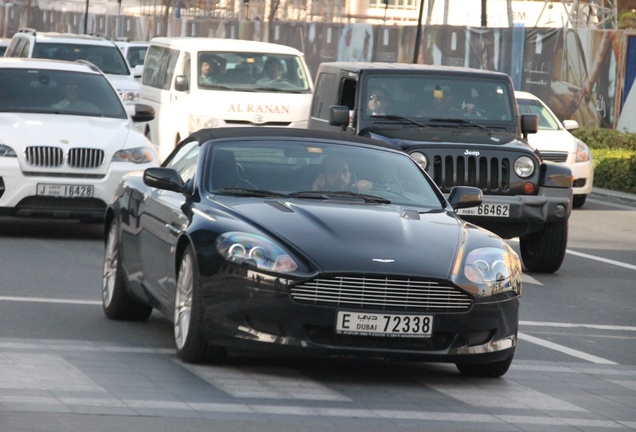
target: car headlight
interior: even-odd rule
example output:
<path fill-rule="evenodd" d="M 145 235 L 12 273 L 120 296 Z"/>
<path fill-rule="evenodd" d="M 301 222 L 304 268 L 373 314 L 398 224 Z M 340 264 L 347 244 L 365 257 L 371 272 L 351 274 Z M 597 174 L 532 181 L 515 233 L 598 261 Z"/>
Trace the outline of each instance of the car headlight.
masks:
<path fill-rule="evenodd" d="M 505 248 L 491 247 L 478 248 L 471 251 L 467 257 L 464 269 L 464 276 L 479 287 L 478 296 L 487 296 L 497 294 L 508 291 L 517 291 L 520 295 L 521 291 L 521 268 L 520 261 L 517 255 L 511 248 L 506 245 Z"/>
<path fill-rule="evenodd" d="M 228 261 L 247 264 L 262 270 L 274 271 L 280 273 L 286 273 L 293 272 L 298 267 L 295 261 L 281 248 L 273 242 L 264 237 L 254 234 L 242 232 L 228 232 L 219 236 L 216 241 L 216 247 L 220 254 Z"/>
<path fill-rule="evenodd" d="M 125 162 L 137 164 L 143 164 L 152 162 L 158 160 L 156 154 L 150 149 L 146 147 L 137 147 L 139 148 L 123 149 L 118 151 L 114 154 L 112 158 L 112 162 Z"/>
<path fill-rule="evenodd" d="M 410 154 L 410 156 L 422 169 L 426 170 L 427 165 L 428 163 L 427 159 L 425 155 L 419 152 L 414 152 Z"/>
<path fill-rule="evenodd" d="M 0 157 L 17 157 L 17 156 L 15 152 L 11 147 L 1 144 L 0 145 Z"/>
<path fill-rule="evenodd" d="M 522 156 L 517 159 L 514 164 L 514 170 L 517 175 L 521 178 L 526 178 L 530 176 L 534 173 L 535 167 L 534 163 L 532 159 L 526 156 Z"/>
<path fill-rule="evenodd" d="M 195 115 L 190 115 L 188 121 L 188 132 L 193 133 L 199 130 L 209 128 L 213 128 L 222 127 L 223 123 L 221 119 L 216 118 L 212 117 Z"/>
<path fill-rule="evenodd" d="M 125 105 L 134 105 L 134 104 L 139 102 L 140 93 L 139 90 L 129 90 L 119 89 L 118 92 L 120 98 Z"/>
<path fill-rule="evenodd" d="M 592 156 L 589 147 L 585 144 L 581 142 L 577 143 L 576 157 L 575 161 L 578 163 L 581 162 L 587 162 L 592 160 Z"/>

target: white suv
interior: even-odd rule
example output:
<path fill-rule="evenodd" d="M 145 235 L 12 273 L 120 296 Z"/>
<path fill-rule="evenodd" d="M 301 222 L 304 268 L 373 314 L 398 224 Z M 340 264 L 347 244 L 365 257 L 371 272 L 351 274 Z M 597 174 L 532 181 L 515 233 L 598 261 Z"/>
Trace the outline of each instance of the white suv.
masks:
<path fill-rule="evenodd" d="M 104 35 L 98 34 L 82 35 L 65 33 L 41 32 L 28 28 L 22 28 L 13 36 L 4 57 L 40 58 L 72 61 L 79 60 L 87 61 L 98 67 L 112 83 L 127 108 L 131 108 L 139 100 L 139 83 L 135 78 L 126 60 L 118 46 Z"/>
<path fill-rule="evenodd" d="M 155 147 L 146 139 L 133 122 L 150 121 L 155 115 L 151 107 L 135 104 L 135 114 L 130 116 L 110 83 L 98 68 L 84 63 L 33 59 L 0 58 L 0 216 L 60 218 L 103 221 L 106 204 L 113 196 L 118 182 L 125 173 L 159 165 Z"/>

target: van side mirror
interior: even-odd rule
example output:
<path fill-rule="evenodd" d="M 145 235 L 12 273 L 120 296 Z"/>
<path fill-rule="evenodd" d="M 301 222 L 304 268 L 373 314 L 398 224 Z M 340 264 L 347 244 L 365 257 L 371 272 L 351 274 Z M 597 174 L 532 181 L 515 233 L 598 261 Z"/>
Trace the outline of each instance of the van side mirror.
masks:
<path fill-rule="evenodd" d="M 184 75 L 180 75 L 175 78 L 175 90 L 180 91 L 188 91 L 189 89 L 189 85 L 188 78 Z"/>

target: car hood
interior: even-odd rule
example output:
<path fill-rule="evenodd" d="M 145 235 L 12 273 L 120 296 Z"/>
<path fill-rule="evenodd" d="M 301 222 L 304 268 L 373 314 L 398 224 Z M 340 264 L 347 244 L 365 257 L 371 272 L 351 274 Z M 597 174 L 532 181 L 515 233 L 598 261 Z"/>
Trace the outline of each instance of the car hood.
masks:
<path fill-rule="evenodd" d="M 571 153 L 575 153 L 577 149 L 577 144 L 579 140 L 566 130 L 563 129 L 554 131 L 550 130 L 539 130 L 537 133 L 528 135 L 528 140 L 531 146 L 540 151 L 558 151 Z"/>
<path fill-rule="evenodd" d="M 423 276 L 444 279 L 448 277 L 461 241 L 465 236 L 465 224 L 449 212 L 443 211 L 419 212 L 415 209 L 395 205 L 349 204 L 295 200 L 289 202 L 256 200 L 227 197 L 216 197 L 223 203 L 232 207 L 239 217 L 245 218 L 251 225 L 259 227 L 269 235 L 298 249 L 322 269 L 329 272 L 343 272 L 388 273 Z"/>
<path fill-rule="evenodd" d="M 422 142 L 431 143 L 454 143 L 463 144 L 504 145 L 517 141 L 517 136 L 509 131 L 492 129 L 481 129 L 473 127 L 422 127 L 380 128 L 376 127 L 367 131 L 370 137 L 388 142 L 398 147 L 412 147 Z"/>
<path fill-rule="evenodd" d="M 92 148 L 112 149 L 116 151 L 124 147 L 133 127 L 129 119 L 119 119 L 57 114 L 58 115 L 40 114 L 0 114 L 0 129 L 3 143 L 10 146 L 17 152 L 30 145 L 47 146 L 83 147 Z M 143 135 L 139 134 L 139 139 L 143 139 Z"/>

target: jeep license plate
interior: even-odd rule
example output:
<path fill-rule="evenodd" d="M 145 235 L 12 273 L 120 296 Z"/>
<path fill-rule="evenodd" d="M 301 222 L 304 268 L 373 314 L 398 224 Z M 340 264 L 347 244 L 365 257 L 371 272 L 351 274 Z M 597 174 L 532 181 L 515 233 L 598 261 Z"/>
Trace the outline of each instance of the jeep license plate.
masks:
<path fill-rule="evenodd" d="M 510 216 L 509 211 L 509 204 L 482 204 L 477 207 L 466 208 L 457 210 L 457 215 L 482 216 L 497 217 L 501 217 L 506 218 Z"/>
<path fill-rule="evenodd" d="M 396 314 L 373 313 L 346 311 L 338 311 L 337 316 L 336 333 L 349 335 L 366 336 L 402 337 L 421 338 L 430 338 L 432 335 L 433 319 L 433 315 L 418 315 Z"/>

